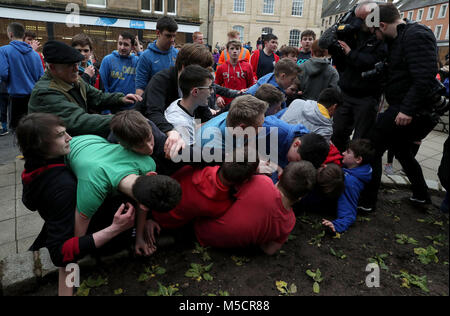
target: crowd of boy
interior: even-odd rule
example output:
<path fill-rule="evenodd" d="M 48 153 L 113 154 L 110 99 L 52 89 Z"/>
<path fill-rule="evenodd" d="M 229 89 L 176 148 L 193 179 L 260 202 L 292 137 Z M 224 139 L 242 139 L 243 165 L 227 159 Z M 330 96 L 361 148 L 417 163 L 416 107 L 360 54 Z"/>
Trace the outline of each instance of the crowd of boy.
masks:
<path fill-rule="evenodd" d="M 45 223 L 31 250 L 48 247 L 54 265 L 60 267 L 59 295 L 71 295 L 72 289 L 65 286 L 65 265 L 110 244 L 129 243 L 134 235 L 135 254 L 148 256 L 157 251 L 159 230 L 175 230 L 190 224 L 200 245 L 224 248 L 258 246 L 267 254 L 274 254 L 282 247 L 295 225 L 295 210 L 324 208 L 337 215 L 335 220 L 323 219 L 322 224 L 335 234 L 345 232 L 355 222 L 360 194 L 373 177 L 371 165 L 374 152 L 370 140 L 356 138 L 343 149 L 334 145 L 336 113 L 348 100 L 342 92 L 338 73 L 327 58 L 327 51 L 319 47 L 313 31 L 302 33 L 302 50 L 284 46 L 277 55 L 278 38 L 270 33 L 262 39 L 263 47 L 252 52 L 241 44 L 237 31 L 228 32 L 229 40 L 214 72 L 215 61 L 199 32 L 194 33 L 193 43 L 174 49 L 177 25 L 171 17 L 162 17 L 157 24 L 157 39 L 143 51 L 138 38 L 126 31 L 119 35 L 116 51 L 104 58 L 100 65 L 93 59 L 92 40 L 84 34 L 74 36 L 71 47 L 58 41 L 48 41 L 43 47 L 44 66 L 31 45 L 25 43 L 23 26 L 13 22 L 7 29 L 12 44 L 0 49 L 0 75 L 11 98 L 11 125 L 25 160 L 23 202 L 30 210 L 39 212 Z"/>

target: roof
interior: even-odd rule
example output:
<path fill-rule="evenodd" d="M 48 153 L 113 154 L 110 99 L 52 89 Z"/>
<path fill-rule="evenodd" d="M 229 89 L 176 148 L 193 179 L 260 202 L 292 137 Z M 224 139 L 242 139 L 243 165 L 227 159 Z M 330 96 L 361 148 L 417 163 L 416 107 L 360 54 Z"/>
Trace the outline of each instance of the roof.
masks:
<path fill-rule="evenodd" d="M 323 9 L 322 14 L 322 18 L 324 17 L 336 15 L 342 13 L 344 13 L 351 9 L 353 6 L 357 4 L 358 0 L 333 0 L 327 7 Z"/>
<path fill-rule="evenodd" d="M 401 12 L 406 11 L 407 11 L 416 9 L 435 5 L 443 3 L 448 3 L 448 0 L 400 0 L 397 6 Z"/>

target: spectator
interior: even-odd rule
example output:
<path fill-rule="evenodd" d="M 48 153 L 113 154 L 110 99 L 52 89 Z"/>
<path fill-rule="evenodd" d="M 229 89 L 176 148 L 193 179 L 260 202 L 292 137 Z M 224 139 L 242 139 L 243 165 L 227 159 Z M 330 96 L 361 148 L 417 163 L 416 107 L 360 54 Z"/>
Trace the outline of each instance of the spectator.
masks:
<path fill-rule="evenodd" d="M 253 71 L 257 79 L 261 78 L 267 74 L 273 72 L 275 64 L 279 61 L 280 57 L 274 53 L 277 51 L 278 43 L 278 39 L 274 34 L 269 34 L 264 37 L 264 48 L 260 50 L 255 50 L 250 59 L 250 64 L 252 65 Z"/>
<path fill-rule="evenodd" d="M 311 48 L 312 44 L 316 39 L 316 35 L 314 31 L 310 30 L 306 30 L 302 32 L 301 37 L 301 49 L 298 55 L 298 60 L 297 62 L 299 65 L 311 58 Z"/>
<path fill-rule="evenodd" d="M 249 50 L 241 46 L 241 50 L 239 56 L 239 60 L 245 60 L 249 63 L 250 59 L 251 54 Z M 234 30 L 230 31 L 227 35 L 228 39 L 228 43 L 230 41 L 237 41 L 241 42 L 240 35 L 239 31 Z M 222 65 L 223 64 L 230 59 L 230 56 L 228 51 L 224 48 L 221 54 L 219 59 L 218 66 Z"/>
<path fill-rule="evenodd" d="M 88 84 L 95 87 L 97 80 L 99 76 L 99 70 L 94 65 L 91 59 L 93 52 L 93 43 L 90 37 L 83 33 L 75 35 L 72 39 L 71 46 L 80 52 L 84 57 L 84 59 L 79 66 L 79 74 L 82 79 Z"/>

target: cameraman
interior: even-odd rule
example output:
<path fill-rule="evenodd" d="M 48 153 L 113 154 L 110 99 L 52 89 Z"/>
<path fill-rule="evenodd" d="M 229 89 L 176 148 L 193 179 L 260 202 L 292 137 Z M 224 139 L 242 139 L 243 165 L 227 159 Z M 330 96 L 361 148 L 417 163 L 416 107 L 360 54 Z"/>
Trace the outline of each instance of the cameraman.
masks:
<path fill-rule="evenodd" d="M 342 91 L 344 102 L 338 109 L 334 117 L 332 141 L 341 152 L 345 151 L 352 132 L 355 128 L 354 139 L 367 138 L 374 125 L 381 94 L 381 88 L 380 79 L 376 77 L 362 78 L 362 73 L 372 70 L 377 63 L 385 59 L 386 55 L 385 45 L 373 35 L 363 22 L 377 4 L 373 2 L 366 2 L 358 5 L 355 9 L 351 11 L 341 20 L 339 25 L 332 27 L 323 34 L 319 42 L 320 46 L 329 50 L 340 77 L 338 84 Z"/>
<path fill-rule="evenodd" d="M 419 204 L 430 203 L 430 198 L 421 167 L 414 157 L 411 148 L 411 143 L 423 140 L 436 124 L 438 117 L 433 109 L 433 90 L 436 84 L 437 64 L 438 59 L 436 39 L 432 31 L 426 26 L 412 22 L 406 22 L 400 18 L 400 14 L 397 8 L 391 3 L 379 4 L 380 20 L 379 27 L 374 27 L 370 29 L 380 40 L 384 40 L 388 46 L 388 56 L 384 82 L 384 91 L 389 108 L 379 116 L 371 139 L 376 150 L 375 159 L 372 165 L 373 169 L 372 178 L 360 202 L 360 209 L 368 211 L 373 210 L 376 204 L 377 194 L 381 180 L 381 163 L 382 157 L 387 148 L 392 148 L 411 184 L 412 194 L 410 200 Z"/>

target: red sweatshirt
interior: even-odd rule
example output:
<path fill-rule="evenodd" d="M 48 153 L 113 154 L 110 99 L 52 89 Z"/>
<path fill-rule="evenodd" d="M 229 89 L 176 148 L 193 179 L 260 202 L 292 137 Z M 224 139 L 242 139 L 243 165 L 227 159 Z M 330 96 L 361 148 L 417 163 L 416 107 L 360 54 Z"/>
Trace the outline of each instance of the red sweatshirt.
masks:
<path fill-rule="evenodd" d="M 215 83 L 221 86 L 225 87 L 229 89 L 239 90 L 246 89 L 254 85 L 256 81 L 253 75 L 253 70 L 251 65 L 247 61 L 243 60 L 238 61 L 237 65 L 233 67 L 229 60 L 217 68 L 216 75 Z M 224 98 L 226 105 L 228 105 L 233 99 L 228 98 Z"/>

